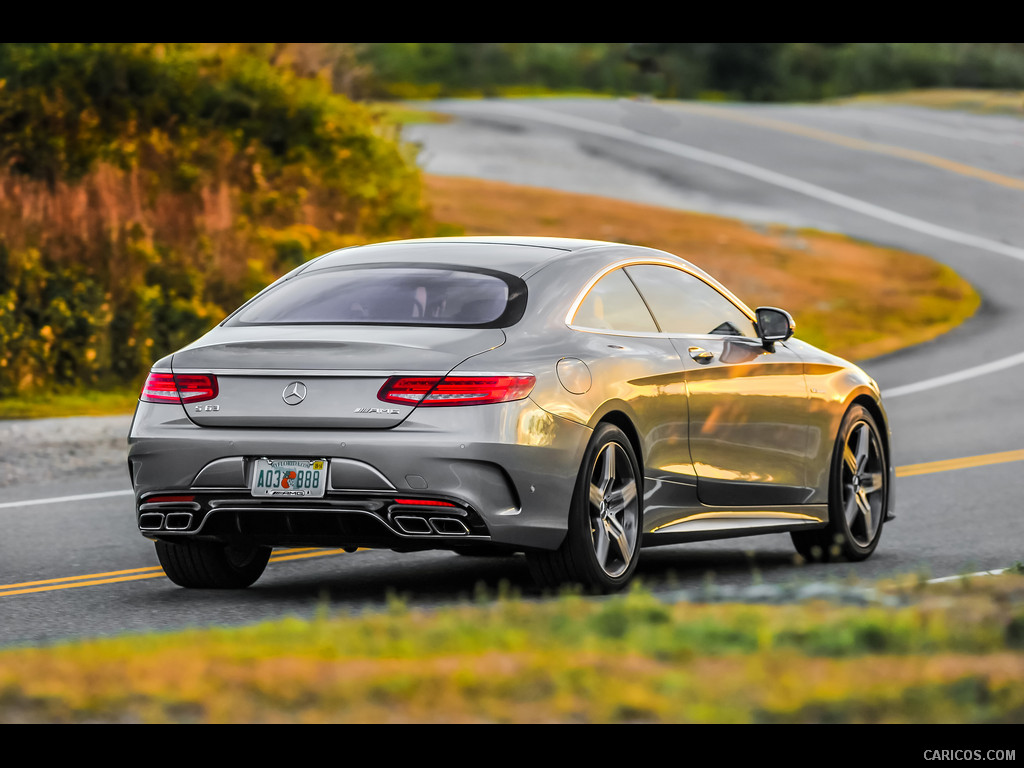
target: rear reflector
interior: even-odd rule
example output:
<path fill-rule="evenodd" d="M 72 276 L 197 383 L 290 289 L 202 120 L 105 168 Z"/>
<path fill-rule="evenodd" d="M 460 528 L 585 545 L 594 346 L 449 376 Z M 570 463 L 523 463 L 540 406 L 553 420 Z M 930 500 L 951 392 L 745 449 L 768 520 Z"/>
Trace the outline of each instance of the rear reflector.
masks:
<path fill-rule="evenodd" d="M 203 374 L 186 374 L 150 373 L 142 389 L 140 399 L 145 402 L 164 403 L 192 403 L 214 399 L 219 395 L 216 376 Z"/>
<path fill-rule="evenodd" d="M 415 506 L 424 506 L 447 507 L 452 508 L 456 506 L 452 503 L 436 500 L 409 499 L 401 498 L 396 498 L 395 503 L 400 505 Z"/>
<path fill-rule="evenodd" d="M 432 377 L 407 377 L 400 376 L 390 378 L 378 393 L 378 398 L 383 402 L 422 406 L 445 406 L 490 404 L 520 400 L 527 397 L 535 385 L 535 376 L 510 376 L 476 377 L 464 376 Z"/>

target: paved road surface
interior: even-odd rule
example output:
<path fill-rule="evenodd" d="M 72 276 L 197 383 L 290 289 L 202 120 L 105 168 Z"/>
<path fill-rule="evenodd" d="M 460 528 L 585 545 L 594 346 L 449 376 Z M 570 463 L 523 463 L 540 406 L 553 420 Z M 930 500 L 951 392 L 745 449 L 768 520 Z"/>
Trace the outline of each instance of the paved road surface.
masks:
<path fill-rule="evenodd" d="M 1024 510 L 1020 501 L 1024 416 L 1018 385 L 1024 368 L 1024 151 L 1024 122 L 1010 118 L 973 116 L 903 108 L 718 106 L 606 100 L 444 102 L 433 105 L 458 117 L 449 125 L 415 127 L 406 134 L 423 145 L 421 159 L 428 171 L 533 184 L 763 221 L 829 229 L 927 254 L 954 267 L 981 291 L 985 306 L 975 319 L 935 342 L 864 364 L 887 392 L 898 466 L 925 465 L 898 482 L 898 521 L 886 528 L 879 551 L 867 564 L 795 567 L 787 535 L 645 551 L 639 574 L 660 591 L 701 584 L 711 571 L 719 584 L 775 583 L 882 576 L 917 570 L 935 576 L 1002 568 L 1024 559 Z M 151 545 L 135 533 L 126 470 L 100 451 L 94 458 L 43 451 L 78 467 L 64 478 L 35 484 L 10 468 L 10 456 L 31 442 L 13 438 L 10 429 L 0 431 L 5 462 L 0 484 L 0 645 L 29 644 L 71 637 L 198 625 L 248 622 L 293 613 L 307 615 L 325 601 L 335 608 L 356 611 L 379 607 L 391 589 L 425 605 L 470 597 L 479 581 L 494 589 L 502 579 L 529 595 L 533 590 L 522 559 L 481 560 L 442 553 L 398 555 L 387 552 L 331 553 L 320 551 L 281 553 L 256 586 L 240 594 L 188 592 L 161 577 Z M 44 504 L 21 503 L 51 497 L 73 498 Z"/>

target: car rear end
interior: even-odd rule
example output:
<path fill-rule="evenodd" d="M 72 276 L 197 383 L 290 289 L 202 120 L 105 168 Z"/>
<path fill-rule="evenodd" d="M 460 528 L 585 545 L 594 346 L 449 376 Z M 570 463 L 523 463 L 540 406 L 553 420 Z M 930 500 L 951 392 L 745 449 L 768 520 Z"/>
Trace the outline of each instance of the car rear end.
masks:
<path fill-rule="evenodd" d="M 534 380 L 531 370 L 497 370 L 487 367 L 488 353 L 506 343 L 504 328 L 518 321 L 526 307 L 526 285 L 507 273 L 470 267 L 377 263 L 308 270 L 267 290 L 202 339 L 156 364 L 144 387 L 129 438 L 129 461 L 141 534 L 160 541 L 246 542 L 266 546 L 382 547 L 400 550 L 471 547 L 552 548 L 561 541 L 578 462 L 590 433 L 585 427 L 553 416 L 529 399 Z"/>

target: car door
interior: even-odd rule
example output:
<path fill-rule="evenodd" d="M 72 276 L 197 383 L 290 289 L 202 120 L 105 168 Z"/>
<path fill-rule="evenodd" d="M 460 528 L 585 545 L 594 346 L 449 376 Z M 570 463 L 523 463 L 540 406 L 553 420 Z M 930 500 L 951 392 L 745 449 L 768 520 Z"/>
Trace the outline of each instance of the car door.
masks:
<path fill-rule="evenodd" d="M 663 483 L 694 483 L 688 445 L 688 422 L 685 374 L 672 342 L 661 333 L 639 293 L 624 271 L 620 267 L 605 274 L 589 291 L 571 320 L 571 328 L 584 333 L 578 352 L 596 384 L 583 399 L 588 413 L 600 412 L 602 405 L 610 402 L 626 406 L 639 434 L 648 492 L 664 491 Z"/>
<path fill-rule="evenodd" d="M 808 443 L 808 396 L 802 360 L 781 342 L 768 349 L 760 341 L 751 313 L 698 275 L 668 265 L 644 264 L 625 268 L 659 324 L 660 331 L 670 337 L 685 371 L 689 416 L 689 450 L 697 480 L 698 497 L 703 505 L 722 507 L 743 507 L 803 504 L 809 501 L 813 491 L 807 487 L 806 470 Z"/>

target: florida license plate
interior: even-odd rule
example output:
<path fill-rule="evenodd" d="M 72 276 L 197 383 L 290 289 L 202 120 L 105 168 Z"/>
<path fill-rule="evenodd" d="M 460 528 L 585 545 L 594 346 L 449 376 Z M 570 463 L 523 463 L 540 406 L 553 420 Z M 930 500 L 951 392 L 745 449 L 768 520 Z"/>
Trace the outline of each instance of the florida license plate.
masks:
<path fill-rule="evenodd" d="M 326 460 L 306 460 L 261 458 L 256 460 L 253 473 L 251 492 L 253 496 L 292 497 L 323 497 L 325 493 L 328 464 Z"/>

